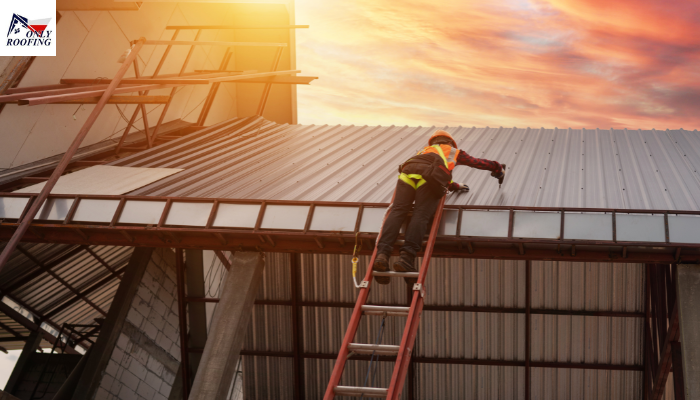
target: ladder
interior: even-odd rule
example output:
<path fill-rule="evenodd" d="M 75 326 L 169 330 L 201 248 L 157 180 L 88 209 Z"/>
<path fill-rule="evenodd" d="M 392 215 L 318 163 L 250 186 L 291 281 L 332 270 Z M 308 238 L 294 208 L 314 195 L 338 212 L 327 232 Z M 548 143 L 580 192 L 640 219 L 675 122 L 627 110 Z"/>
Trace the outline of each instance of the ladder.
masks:
<path fill-rule="evenodd" d="M 446 197 L 442 197 L 436 210 L 419 272 L 406 273 L 402 272 L 373 272 L 372 267 L 377 254 L 376 245 L 365 276 L 360 286 L 360 291 L 327 388 L 323 400 L 332 400 L 336 395 L 371 398 L 384 398 L 392 400 L 397 400 L 401 394 L 406 376 L 424 303 L 425 290 L 424 284 L 428 268 L 437 236 Z M 397 357 L 395 363 L 389 388 L 339 386 L 341 376 L 343 372 L 348 355 L 351 351 L 357 354 L 370 354 Z M 388 345 L 352 343 L 356 333 L 362 314 L 369 315 L 385 315 L 390 316 L 408 316 L 400 345 Z M 413 293 L 410 307 L 379 306 L 366 304 L 374 275 L 379 276 L 418 278 L 413 287 Z M 387 212 L 382 225 L 386 220 Z"/>

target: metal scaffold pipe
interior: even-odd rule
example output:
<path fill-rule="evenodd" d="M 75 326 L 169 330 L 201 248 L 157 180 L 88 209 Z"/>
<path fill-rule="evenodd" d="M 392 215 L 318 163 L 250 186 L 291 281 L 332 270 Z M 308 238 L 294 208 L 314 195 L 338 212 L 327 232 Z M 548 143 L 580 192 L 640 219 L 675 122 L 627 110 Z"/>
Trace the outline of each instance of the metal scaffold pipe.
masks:
<path fill-rule="evenodd" d="M 68 149 L 63 156 L 45 185 L 21 220 L 16 230 L 0 255 L 0 272 L 4 268 L 12 253 L 28 229 L 29 226 L 60 177 L 63 173 L 82 142 L 97 119 L 102 110 L 110 98 L 146 41 L 142 36 L 135 44 L 110 83 L 104 92 L 83 126 Z"/>

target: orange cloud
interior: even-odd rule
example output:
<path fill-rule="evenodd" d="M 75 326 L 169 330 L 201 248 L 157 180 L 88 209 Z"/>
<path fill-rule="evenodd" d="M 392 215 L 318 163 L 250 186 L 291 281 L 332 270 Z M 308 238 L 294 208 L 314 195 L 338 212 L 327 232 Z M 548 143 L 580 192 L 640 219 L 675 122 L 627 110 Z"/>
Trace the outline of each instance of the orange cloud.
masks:
<path fill-rule="evenodd" d="M 297 0 L 297 22 L 311 24 L 311 29 L 298 32 L 298 66 L 307 74 L 320 76 L 310 87 L 299 88 L 299 122 L 306 123 L 429 125 L 567 127 L 696 128 L 700 123 L 696 110 L 700 102 L 700 74 L 697 70 L 699 41 L 695 26 L 700 19 L 700 5 L 681 1 L 677 7 L 651 0 L 606 2 L 597 0 L 510 0 L 493 5 L 460 1 L 431 2 L 419 1 L 358 0 L 353 2 L 325 2 L 314 0 Z"/>

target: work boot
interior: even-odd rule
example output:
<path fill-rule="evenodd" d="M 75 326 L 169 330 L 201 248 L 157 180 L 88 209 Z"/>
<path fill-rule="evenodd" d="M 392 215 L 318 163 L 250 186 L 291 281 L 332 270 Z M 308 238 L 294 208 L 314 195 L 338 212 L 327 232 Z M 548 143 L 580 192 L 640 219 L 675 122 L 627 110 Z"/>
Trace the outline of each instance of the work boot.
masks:
<path fill-rule="evenodd" d="M 393 264 L 393 269 L 398 272 L 418 272 L 418 270 L 415 266 L 415 256 L 405 251 L 400 251 L 400 259 Z M 408 285 L 412 285 L 411 286 L 417 282 L 417 278 L 411 278 L 405 277 L 404 279 Z"/>
<path fill-rule="evenodd" d="M 378 253 L 374 261 L 373 268 L 372 266 L 373 271 L 384 272 L 389 271 L 389 255 L 382 253 Z M 375 279 L 378 284 L 386 285 L 390 283 L 390 277 L 386 276 L 374 276 Z"/>

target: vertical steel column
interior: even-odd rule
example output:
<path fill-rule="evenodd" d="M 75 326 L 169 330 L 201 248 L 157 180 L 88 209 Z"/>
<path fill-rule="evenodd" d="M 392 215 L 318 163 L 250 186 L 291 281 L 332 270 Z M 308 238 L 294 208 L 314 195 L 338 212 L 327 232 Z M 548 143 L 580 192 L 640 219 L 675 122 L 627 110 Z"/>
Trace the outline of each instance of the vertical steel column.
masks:
<path fill-rule="evenodd" d="M 294 390 L 294 399 L 302 400 L 305 399 L 304 380 L 304 369 L 303 346 L 302 317 L 299 304 L 300 288 L 300 262 L 301 254 L 289 253 L 290 261 L 291 292 L 292 300 L 293 351 L 294 363 L 294 379 L 295 383 Z"/>
<path fill-rule="evenodd" d="M 84 124 L 56 167 L 43 188 L 27 212 L 21 220 L 17 229 L 5 247 L 0 255 L 0 272 L 9 259 L 12 253 L 28 229 L 32 221 L 45 201 L 48 195 L 55 185 L 59 178 L 63 173 L 106 104 L 140 50 L 143 46 L 146 39 L 142 37 L 136 43 L 128 56 L 113 78 Z"/>
<path fill-rule="evenodd" d="M 183 399 L 187 399 L 189 395 L 190 390 L 189 361 L 187 343 L 187 323 L 186 308 L 187 310 L 184 276 L 184 270 L 183 249 L 176 248 L 176 265 L 177 287 L 179 326 L 180 332 L 181 364 Z"/>
<path fill-rule="evenodd" d="M 644 266 L 645 271 L 644 278 L 644 313 L 645 313 L 643 329 L 643 372 L 643 400 L 649 400 L 651 391 L 650 384 L 651 380 L 653 377 L 653 373 L 651 373 L 651 358 L 653 353 L 651 349 L 652 344 L 651 340 L 651 336 L 649 328 L 650 313 L 649 300 L 649 293 L 648 274 L 646 274 L 647 265 Z"/>
<path fill-rule="evenodd" d="M 157 138 L 160 128 L 174 96 L 178 89 L 178 87 L 173 87 L 170 94 L 168 99 L 161 114 L 153 133 L 153 139 L 154 143 Z M 192 45 L 184 61 L 178 76 L 182 76 L 184 73 L 195 49 L 197 45 Z M 199 29 L 194 39 L 194 42 L 198 40 L 203 29 Z"/>
<path fill-rule="evenodd" d="M 267 100 L 273 83 L 266 83 L 265 85 L 256 115 L 262 116 L 266 105 Z M 271 69 L 271 71 L 276 71 L 278 67 L 281 56 L 284 48 L 282 47 L 278 47 L 274 59 Z M 274 77 L 273 77 L 268 78 L 273 81 Z"/>
<path fill-rule="evenodd" d="M 530 366 L 531 358 L 531 260 L 526 260 L 526 300 L 525 343 L 525 399 L 528 400 L 531 398 L 531 370 Z"/>
<path fill-rule="evenodd" d="M 115 150 L 115 153 L 118 154 L 122 146 L 124 141 L 128 134 L 136 119 L 139 110 L 136 108 L 126 128 L 119 141 Z M 168 45 L 156 68 L 152 77 L 155 78 L 160 71 L 173 45 Z M 176 29 L 171 39 L 172 40 L 176 39 L 180 31 L 179 29 Z M 144 95 L 146 95 L 150 92 L 145 90 Z M 149 142 L 152 143 L 151 137 L 148 138 Z"/>
<path fill-rule="evenodd" d="M 681 344 L 676 341 L 671 342 L 671 354 L 673 371 L 674 391 L 675 396 L 675 400 L 685 400 L 684 375 L 682 360 Z"/>

